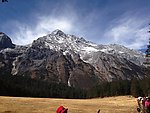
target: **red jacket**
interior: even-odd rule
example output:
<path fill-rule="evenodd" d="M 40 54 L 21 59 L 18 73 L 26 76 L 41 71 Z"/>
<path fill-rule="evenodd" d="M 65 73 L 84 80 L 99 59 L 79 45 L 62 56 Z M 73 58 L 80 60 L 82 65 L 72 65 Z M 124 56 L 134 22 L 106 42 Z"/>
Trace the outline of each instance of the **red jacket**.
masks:
<path fill-rule="evenodd" d="M 145 101 L 145 107 L 150 107 L 150 101 Z"/>

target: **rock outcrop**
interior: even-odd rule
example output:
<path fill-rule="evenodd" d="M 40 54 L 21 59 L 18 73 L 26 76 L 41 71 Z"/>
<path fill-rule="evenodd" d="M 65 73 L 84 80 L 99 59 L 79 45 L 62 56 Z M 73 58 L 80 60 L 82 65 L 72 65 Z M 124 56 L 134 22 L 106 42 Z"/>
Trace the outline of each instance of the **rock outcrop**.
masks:
<path fill-rule="evenodd" d="M 11 40 L 7 35 L 2 32 L 0 32 L 0 51 L 1 49 L 10 48 L 14 48 L 15 46 L 12 42 Z"/>

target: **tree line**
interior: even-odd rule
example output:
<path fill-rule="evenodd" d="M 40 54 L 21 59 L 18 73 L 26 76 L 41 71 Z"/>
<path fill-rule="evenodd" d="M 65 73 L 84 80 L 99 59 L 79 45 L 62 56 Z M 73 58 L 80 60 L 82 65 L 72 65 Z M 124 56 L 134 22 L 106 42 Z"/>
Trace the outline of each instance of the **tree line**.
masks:
<path fill-rule="evenodd" d="M 148 77 L 146 77 L 142 79 L 138 79 L 134 78 L 131 80 L 121 80 L 110 82 L 108 82 L 102 83 L 88 91 L 88 98 L 99 97 L 117 96 L 126 95 L 131 95 L 135 97 L 142 96 L 150 96 L 150 76 Z M 148 73 L 150 73 L 150 68 L 145 68 L 145 72 Z"/>
<path fill-rule="evenodd" d="M 95 87 L 88 91 L 88 95 L 89 97 L 87 98 L 99 97 L 103 97 L 116 96 L 127 95 L 131 95 L 135 97 L 142 96 L 146 96 L 150 95 L 150 78 L 145 78 L 141 80 L 139 80 L 135 78 L 136 79 L 128 80 L 124 80 L 109 82 L 103 83 Z"/>
<path fill-rule="evenodd" d="M 26 97 L 35 97 L 54 98 L 85 98 L 85 92 L 83 90 L 77 89 L 70 87 L 66 86 L 68 85 L 63 84 L 51 83 L 44 81 L 32 79 L 29 77 L 16 76 L 10 75 L 1 76 L 0 77 L 0 95 L 3 96 L 9 96 Z"/>
<path fill-rule="evenodd" d="M 135 97 L 140 96 L 146 96 L 150 95 L 150 78 L 145 78 L 140 80 L 136 79 L 130 80 L 122 80 L 110 82 L 104 82 L 88 90 L 81 89 L 77 88 L 70 87 L 64 84 L 51 83 L 44 81 L 32 79 L 28 77 L 15 76 L 9 75 L 1 76 L 0 77 L 0 95 L 3 96 L 10 96 L 29 97 L 35 97 L 54 98 L 81 98 L 79 99 L 86 98 L 105 97 L 114 96 L 127 95 L 131 95 Z"/>

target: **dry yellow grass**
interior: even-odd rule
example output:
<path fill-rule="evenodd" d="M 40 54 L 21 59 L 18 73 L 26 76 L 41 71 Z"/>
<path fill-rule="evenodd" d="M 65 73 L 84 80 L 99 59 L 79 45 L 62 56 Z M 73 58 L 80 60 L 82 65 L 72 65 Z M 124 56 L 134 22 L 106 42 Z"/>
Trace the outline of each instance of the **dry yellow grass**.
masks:
<path fill-rule="evenodd" d="M 45 98 L 31 98 L 13 97 L 8 97 L 0 96 L 0 113 L 56 113 L 56 110 L 58 106 L 62 105 L 67 108 L 69 109 L 68 113 L 97 113 L 98 109 L 101 109 L 101 113 L 136 113 L 136 106 L 137 108 L 136 98 L 134 98 L 130 96 L 124 96 L 112 97 L 104 98 L 86 99 L 63 99 Z"/>

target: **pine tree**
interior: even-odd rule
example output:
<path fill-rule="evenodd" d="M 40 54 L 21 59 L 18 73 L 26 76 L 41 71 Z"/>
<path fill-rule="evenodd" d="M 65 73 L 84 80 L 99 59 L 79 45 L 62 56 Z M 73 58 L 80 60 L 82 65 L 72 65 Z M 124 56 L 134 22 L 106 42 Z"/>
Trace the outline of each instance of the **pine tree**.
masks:
<path fill-rule="evenodd" d="M 147 45 L 146 54 L 146 62 L 144 62 L 144 64 L 146 67 L 150 67 L 150 37 L 149 39 L 149 44 Z M 148 32 L 149 34 L 150 32 L 150 28 Z M 150 24 L 149 23 L 149 25 L 150 25 Z"/>
<path fill-rule="evenodd" d="M 132 96 L 136 97 L 141 96 L 143 96 L 143 92 L 140 86 L 140 82 L 136 79 L 133 79 L 131 82 L 131 86 L 130 91 Z"/>
<path fill-rule="evenodd" d="M 146 57 L 150 57 L 150 37 L 149 40 L 149 44 L 147 45 L 146 56 Z M 149 32 L 150 34 L 150 31 L 148 31 Z"/>

